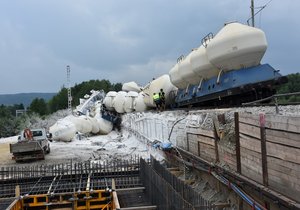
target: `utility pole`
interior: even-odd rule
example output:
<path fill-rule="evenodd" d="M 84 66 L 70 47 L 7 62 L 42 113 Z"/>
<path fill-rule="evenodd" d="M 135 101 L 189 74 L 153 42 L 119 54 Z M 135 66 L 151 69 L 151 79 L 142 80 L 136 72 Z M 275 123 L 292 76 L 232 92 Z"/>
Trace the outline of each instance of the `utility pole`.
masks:
<path fill-rule="evenodd" d="M 67 86 L 68 102 L 68 109 L 71 114 L 72 111 L 72 100 L 71 91 L 70 76 L 70 67 L 71 66 L 67 65 Z"/>
<path fill-rule="evenodd" d="M 251 15 L 252 23 L 252 27 L 255 27 L 254 16 L 254 0 L 251 0 L 251 8 L 250 6 L 251 10 Z"/>

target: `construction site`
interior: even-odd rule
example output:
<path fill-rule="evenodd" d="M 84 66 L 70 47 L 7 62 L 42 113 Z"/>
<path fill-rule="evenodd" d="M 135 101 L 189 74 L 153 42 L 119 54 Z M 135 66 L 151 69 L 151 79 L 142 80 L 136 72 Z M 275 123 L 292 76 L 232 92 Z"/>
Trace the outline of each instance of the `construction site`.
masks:
<path fill-rule="evenodd" d="M 43 160 L 31 162 L 17 163 L 8 159 L 11 155 L 5 148 L 5 143 L 1 140 L 2 162 L 0 169 L 0 209 L 15 210 L 28 209 L 128 209 L 272 209 L 299 209 L 299 164 L 298 156 L 300 148 L 299 139 L 300 134 L 299 115 L 299 106 L 280 107 L 280 115 L 276 114 L 274 107 L 238 109 L 228 109 L 193 111 L 168 111 L 160 113 L 150 112 L 127 114 L 123 116 L 122 128 L 121 132 L 115 132 L 99 137 L 89 137 L 68 143 L 55 141 L 51 143 L 51 153 Z M 169 142 L 173 144 L 172 148 L 166 149 L 163 145 Z M 256 114 L 258 110 L 268 114 Z M 11 137 L 7 142 L 15 140 Z"/>

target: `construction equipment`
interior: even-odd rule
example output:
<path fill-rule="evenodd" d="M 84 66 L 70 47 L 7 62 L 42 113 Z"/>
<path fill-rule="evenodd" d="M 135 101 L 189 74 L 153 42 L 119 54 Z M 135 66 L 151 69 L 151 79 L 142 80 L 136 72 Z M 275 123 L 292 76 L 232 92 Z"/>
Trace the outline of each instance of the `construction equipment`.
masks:
<path fill-rule="evenodd" d="M 51 136 L 47 136 L 46 131 L 46 130 L 42 128 L 34 129 L 29 130 L 31 129 L 26 128 L 26 129 L 22 131 L 20 136 L 18 138 L 18 142 L 13 144 L 10 144 L 10 151 L 13 155 L 12 159 L 13 159 L 17 162 L 31 160 L 40 160 L 38 159 L 44 160 L 45 158 L 45 154 L 51 153 L 50 152 L 50 143 L 49 143 Z"/>

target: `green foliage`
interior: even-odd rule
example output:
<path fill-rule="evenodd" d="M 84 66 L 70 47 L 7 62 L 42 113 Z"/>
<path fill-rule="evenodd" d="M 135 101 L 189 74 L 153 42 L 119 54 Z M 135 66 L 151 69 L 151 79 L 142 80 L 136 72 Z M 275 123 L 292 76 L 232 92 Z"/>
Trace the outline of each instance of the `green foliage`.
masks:
<path fill-rule="evenodd" d="M 16 118 L 16 110 L 20 109 L 24 109 L 24 104 L 17 104 L 10 106 L 0 105 L 0 137 L 6 137 L 16 135 L 21 130 L 28 125 L 29 119 L 33 119 L 34 112 L 43 117 L 48 114 L 62 109 L 66 109 L 68 105 L 67 102 L 67 89 L 63 86 L 60 91 L 56 95 L 52 97 L 48 103 L 42 98 L 34 98 L 28 108 L 28 114 L 22 115 Z M 76 84 L 71 90 L 73 98 L 72 106 L 75 106 L 79 104 L 79 98 L 83 98 L 84 94 L 90 94 L 91 89 L 98 90 L 104 90 L 105 92 L 112 91 L 120 91 L 122 87 L 121 83 L 112 84 L 109 80 L 89 80 L 91 81 L 83 82 L 80 84 Z"/>
<path fill-rule="evenodd" d="M 32 112 L 39 114 L 41 116 L 43 116 L 47 114 L 48 112 L 47 104 L 43 98 L 34 98 L 29 107 L 29 111 Z"/>
<path fill-rule="evenodd" d="M 112 91 L 119 91 L 123 88 L 121 83 L 112 84 L 109 80 L 103 80 L 105 79 L 101 80 L 92 80 L 83 82 L 79 84 L 75 84 L 75 86 L 71 88 L 72 98 L 72 106 L 77 106 L 79 103 L 79 99 L 84 97 L 84 95 L 89 94 L 91 90 L 104 90 L 105 92 Z M 52 98 L 49 102 L 49 105 L 50 113 L 52 113 L 58 110 L 62 109 L 66 109 L 68 105 L 67 102 L 67 90 L 64 86 L 59 92 L 59 93 Z"/>
<path fill-rule="evenodd" d="M 50 113 L 52 113 L 58 110 L 65 109 L 66 109 L 68 105 L 67 102 L 67 89 L 64 87 L 62 87 L 62 88 L 57 95 L 56 95 L 48 102 L 50 111 Z"/>
<path fill-rule="evenodd" d="M 287 83 L 282 85 L 277 88 L 277 93 L 280 94 L 287 93 L 300 92 L 300 73 L 295 73 L 297 74 L 291 74 L 287 75 L 288 81 Z M 293 95 L 295 96 L 288 96 L 280 98 L 279 97 L 279 102 L 282 103 L 296 102 L 300 102 L 300 98 L 299 94 L 298 96 Z"/>
<path fill-rule="evenodd" d="M 15 111 L 18 109 L 24 109 L 23 103 L 18 105 L 8 106 L 1 105 L 0 108 L 0 137 L 6 137 L 15 135 L 22 129 L 21 126 L 25 124 L 23 123 L 26 116 L 15 117 Z"/>

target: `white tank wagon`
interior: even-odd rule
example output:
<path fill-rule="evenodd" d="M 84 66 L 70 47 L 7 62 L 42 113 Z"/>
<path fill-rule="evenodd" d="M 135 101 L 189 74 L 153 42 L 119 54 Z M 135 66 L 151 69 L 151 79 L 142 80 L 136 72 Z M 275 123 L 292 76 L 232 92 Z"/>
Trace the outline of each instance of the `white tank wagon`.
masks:
<path fill-rule="evenodd" d="M 219 31 L 215 37 L 212 36 L 203 38 L 203 43 L 199 48 L 195 49 L 188 55 L 184 58 L 180 57 L 177 63 L 169 72 L 172 84 L 173 84 L 180 89 L 184 89 L 191 85 L 199 85 L 199 89 L 203 81 L 219 75 L 224 71 L 236 70 L 259 65 L 262 58 L 267 48 L 267 43 L 265 35 L 263 31 L 259 29 L 238 23 L 228 23 Z"/>
<path fill-rule="evenodd" d="M 72 141 L 76 133 L 76 128 L 75 124 L 70 121 L 64 118 L 59 120 L 56 123 L 49 128 L 49 131 L 52 135 L 52 139 L 58 141 L 65 141 L 67 142 Z"/>
<path fill-rule="evenodd" d="M 139 95 L 138 93 L 133 91 L 129 91 L 126 96 L 126 99 L 124 105 L 124 109 L 126 113 L 129 113 L 134 111 L 135 110 L 134 107 L 134 102 L 138 96 Z"/>
<path fill-rule="evenodd" d="M 99 126 L 99 134 L 105 135 L 111 132 L 113 128 L 113 124 L 109 121 L 106 120 L 101 117 L 97 117 L 94 119 L 96 119 Z"/>
<path fill-rule="evenodd" d="M 267 48 L 267 43 L 266 39 L 265 34 L 262 30 L 239 23 L 233 23 L 226 24 L 207 45 L 207 55 L 210 62 L 219 69 L 224 71 L 241 69 L 259 65 L 262 58 Z"/>
<path fill-rule="evenodd" d="M 198 84 L 201 78 L 201 76 L 200 76 L 193 71 L 191 63 L 191 54 L 192 54 L 191 52 L 188 56 L 179 58 L 178 63 L 178 71 L 181 78 L 184 81 L 190 85 L 194 85 Z"/>
<path fill-rule="evenodd" d="M 85 133 L 90 133 L 92 131 L 93 127 L 93 122 L 92 122 L 90 117 L 82 115 L 83 116 L 79 116 L 78 118 L 80 122 L 81 126 L 81 130 L 76 130 L 79 131 L 80 133 L 87 134 Z"/>
<path fill-rule="evenodd" d="M 122 87 L 122 91 L 124 91 L 128 92 L 133 91 L 138 93 L 140 92 L 142 88 L 141 87 L 136 84 L 138 83 L 136 83 L 132 81 L 133 82 L 128 82 L 123 84 Z"/>
<path fill-rule="evenodd" d="M 106 95 L 106 96 L 103 101 L 103 103 L 106 107 L 106 109 L 110 111 L 114 111 L 113 102 L 114 98 L 116 97 L 117 93 L 116 91 L 109 91 Z"/>
<path fill-rule="evenodd" d="M 94 134 L 98 134 L 100 130 L 100 125 L 97 120 L 96 118 L 92 117 L 90 117 L 90 120 L 92 124 L 92 128 L 91 133 Z"/>
<path fill-rule="evenodd" d="M 142 112 L 147 110 L 148 108 L 145 103 L 144 100 L 145 93 L 143 91 L 139 93 L 137 97 L 136 99 L 135 97 L 134 104 L 134 110 L 137 112 Z"/>
<path fill-rule="evenodd" d="M 169 71 L 169 75 L 171 83 L 175 86 L 180 89 L 183 89 L 187 87 L 188 86 L 188 82 L 184 81 L 181 77 L 179 73 L 178 64 L 177 62 L 174 67 Z"/>
<path fill-rule="evenodd" d="M 113 126 L 112 122 L 106 120 L 101 117 L 101 112 L 96 112 L 96 114 L 94 118 L 94 120 L 95 118 L 99 127 L 99 132 L 97 133 L 104 135 L 105 135 L 111 132 L 113 128 Z M 98 110 L 97 108 L 96 110 Z"/>
<path fill-rule="evenodd" d="M 113 102 L 113 106 L 116 112 L 121 113 L 119 114 L 125 113 L 124 104 L 125 104 L 127 92 L 121 91 L 119 91 L 114 98 Z"/>
<path fill-rule="evenodd" d="M 153 101 L 153 93 L 159 93 L 162 88 L 165 94 L 165 99 L 166 105 L 170 104 L 170 92 L 175 91 L 177 88 L 171 83 L 169 75 L 165 74 L 156 79 L 152 81 L 144 87 L 143 91 L 145 95 L 144 98 L 144 103 L 149 107 L 156 107 L 155 103 Z"/>
<path fill-rule="evenodd" d="M 198 75 L 200 79 L 198 81 L 196 84 L 199 84 L 201 87 L 201 84 L 200 83 L 202 79 L 208 79 L 218 74 L 219 70 L 211 64 L 209 60 L 208 59 L 206 49 L 202 44 L 199 48 L 193 50 L 190 54 L 190 58 L 191 68 L 194 73 Z"/>

